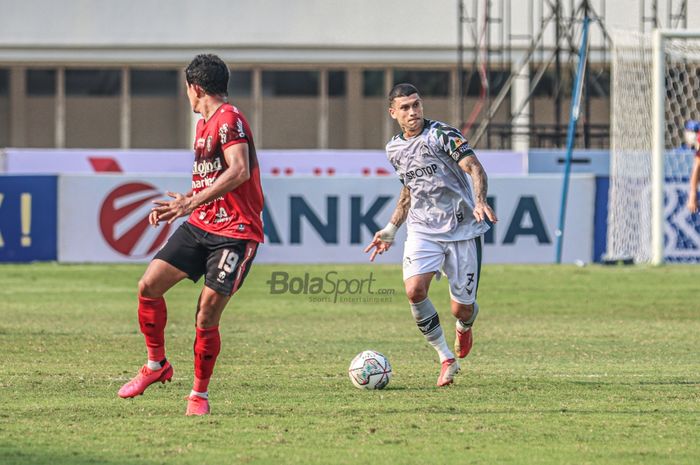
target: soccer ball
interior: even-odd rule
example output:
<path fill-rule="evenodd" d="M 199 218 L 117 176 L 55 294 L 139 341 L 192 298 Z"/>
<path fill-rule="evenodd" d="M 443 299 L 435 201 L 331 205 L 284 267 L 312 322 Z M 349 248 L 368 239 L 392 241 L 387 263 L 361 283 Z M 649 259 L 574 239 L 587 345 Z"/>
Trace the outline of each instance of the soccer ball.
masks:
<path fill-rule="evenodd" d="M 392 372 L 391 366 L 387 358 L 380 353 L 371 350 L 367 350 L 358 354 L 351 362 L 348 371 L 350 379 L 355 386 L 360 389 L 382 389 L 387 386 L 390 380 Z"/>

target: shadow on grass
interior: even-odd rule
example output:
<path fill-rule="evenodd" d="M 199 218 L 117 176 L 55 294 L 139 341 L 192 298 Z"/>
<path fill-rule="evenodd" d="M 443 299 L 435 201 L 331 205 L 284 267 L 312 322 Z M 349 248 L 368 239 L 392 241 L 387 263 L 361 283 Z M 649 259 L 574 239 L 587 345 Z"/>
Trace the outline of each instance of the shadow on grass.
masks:
<path fill-rule="evenodd" d="M 34 449 L 36 450 L 20 449 L 0 444 L 0 464 L 25 465 L 105 465 L 130 465 L 158 463 L 140 458 L 111 457 L 99 456 L 89 456 L 77 451 L 67 453 L 64 451 L 46 450 Z"/>

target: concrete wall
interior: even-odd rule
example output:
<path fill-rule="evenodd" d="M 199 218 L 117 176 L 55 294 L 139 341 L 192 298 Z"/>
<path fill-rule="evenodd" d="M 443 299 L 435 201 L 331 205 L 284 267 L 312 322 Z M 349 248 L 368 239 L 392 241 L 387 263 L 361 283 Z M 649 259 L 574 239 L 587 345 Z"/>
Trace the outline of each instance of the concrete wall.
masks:
<path fill-rule="evenodd" d="M 25 0 L 18 2 L 3 1 L 0 18 L 0 61 L 71 61 L 92 60 L 142 62 L 178 62 L 192 55 L 192 51 L 204 48 L 219 52 L 229 61 L 253 63 L 278 62 L 376 62 L 454 62 L 457 37 L 457 0 L 412 0 L 390 1 L 362 0 L 210 0 L 203 2 L 180 0 L 131 0 L 109 1 L 83 0 Z M 549 6 L 540 1 L 512 0 L 508 2 L 491 2 L 491 16 L 497 18 L 507 17 L 513 34 L 530 34 L 539 30 L 541 17 L 549 14 Z M 641 0 L 592 0 L 591 5 L 598 14 L 605 18 L 607 28 L 640 29 Z M 691 0 L 688 4 L 688 28 L 700 28 L 700 2 Z M 464 0 L 467 13 L 480 22 L 483 18 L 483 6 L 481 0 Z M 498 46 L 505 36 L 495 23 L 490 34 L 491 45 Z M 591 38 L 593 48 L 604 43 L 600 28 L 592 27 Z M 659 15 L 663 26 L 667 23 L 669 2 L 660 1 Z M 554 33 L 553 26 L 546 29 L 546 44 L 551 46 Z M 562 2 L 563 14 L 568 15 L 570 6 L 573 2 Z M 465 42 L 472 45 L 476 39 L 466 32 Z M 511 11 L 499 11 L 502 4 L 509 7 Z"/>

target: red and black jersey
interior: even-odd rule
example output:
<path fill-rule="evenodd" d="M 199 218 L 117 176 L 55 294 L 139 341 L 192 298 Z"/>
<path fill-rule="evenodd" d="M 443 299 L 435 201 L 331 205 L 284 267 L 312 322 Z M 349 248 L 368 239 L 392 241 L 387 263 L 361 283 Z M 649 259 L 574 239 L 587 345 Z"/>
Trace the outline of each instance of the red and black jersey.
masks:
<path fill-rule="evenodd" d="M 250 179 L 226 194 L 200 206 L 191 213 L 188 222 L 210 233 L 228 237 L 246 239 L 263 242 L 263 227 L 262 223 L 263 195 L 260 180 L 259 166 L 252 134 L 248 124 L 242 113 L 234 106 L 227 103 L 222 105 L 208 121 L 200 119 L 197 125 L 194 147 L 195 155 L 192 172 L 192 189 L 195 194 L 210 186 L 228 167 L 224 155 L 224 150 L 234 144 L 248 143 Z"/>

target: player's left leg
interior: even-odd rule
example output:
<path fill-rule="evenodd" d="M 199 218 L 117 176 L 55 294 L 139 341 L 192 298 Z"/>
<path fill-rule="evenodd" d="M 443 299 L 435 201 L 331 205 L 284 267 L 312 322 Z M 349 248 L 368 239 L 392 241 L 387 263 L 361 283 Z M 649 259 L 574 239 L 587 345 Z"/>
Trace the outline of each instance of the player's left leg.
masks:
<path fill-rule="evenodd" d="M 469 353 L 473 344 L 472 326 L 479 312 L 479 307 L 476 301 L 480 273 L 481 257 L 481 237 L 475 239 L 450 243 L 445 262 L 444 269 L 450 284 L 451 310 L 456 319 L 455 350 L 459 358 L 465 358 Z"/>
<path fill-rule="evenodd" d="M 427 341 L 438 353 L 441 365 L 441 370 L 437 382 L 437 386 L 445 386 L 451 384 L 455 375 L 459 370 L 459 364 L 456 360 L 447 343 L 442 329 L 437 311 L 427 294 L 430 283 L 435 273 L 424 273 L 409 277 L 405 281 L 406 292 L 410 303 L 413 316 L 419 329 Z"/>
<path fill-rule="evenodd" d="M 473 339 L 472 326 L 478 313 L 478 305 L 475 301 L 473 304 L 464 304 L 451 299 L 451 308 L 453 315 L 457 318 L 455 340 L 454 348 L 455 352 L 459 358 L 464 358 L 470 353 L 473 343 Z"/>
<path fill-rule="evenodd" d="M 205 285 L 199 297 L 196 316 L 196 335 L 194 345 L 194 382 L 188 401 L 186 415 L 204 415 L 210 412 L 208 397 L 208 387 L 221 346 L 219 327 L 221 316 L 232 295 L 239 289 L 246 277 L 257 250 L 257 242 L 218 237 L 211 235 L 207 238 L 211 251 L 207 263 Z"/>

